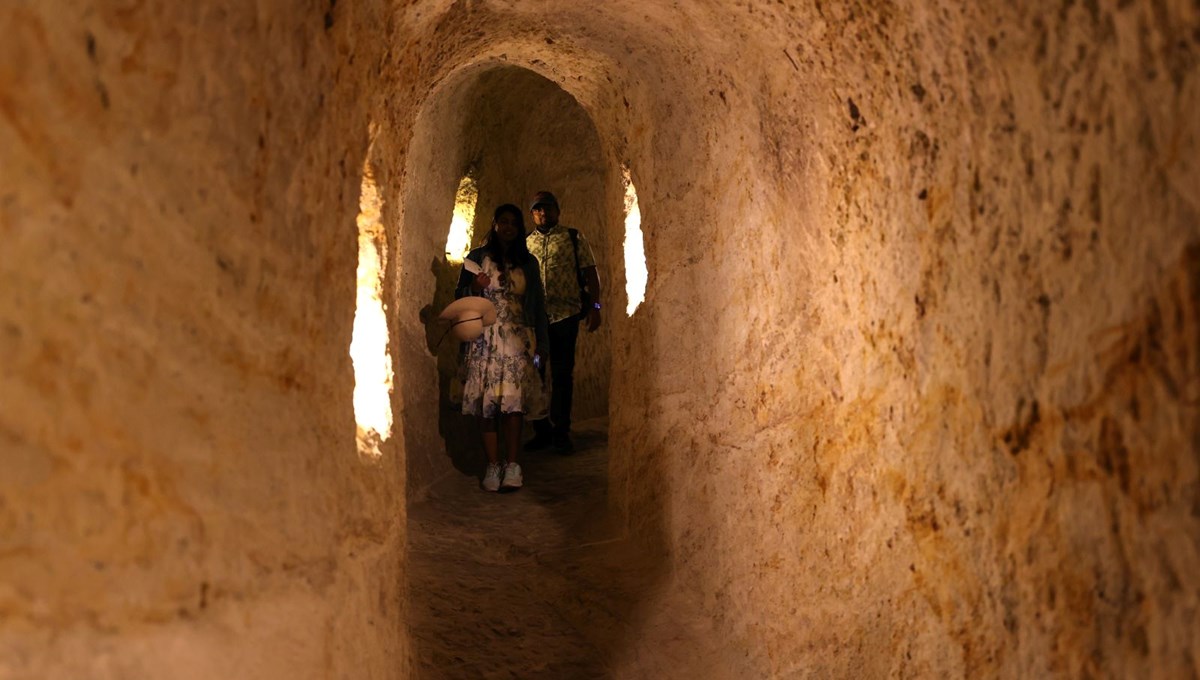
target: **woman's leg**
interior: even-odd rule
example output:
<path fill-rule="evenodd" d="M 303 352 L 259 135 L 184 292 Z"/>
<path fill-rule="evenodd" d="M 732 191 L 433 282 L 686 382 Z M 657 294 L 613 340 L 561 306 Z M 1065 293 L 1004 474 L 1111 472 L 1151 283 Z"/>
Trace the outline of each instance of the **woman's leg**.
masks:
<path fill-rule="evenodd" d="M 498 446 L 497 419 L 484 417 L 480 419 L 480 427 L 483 447 L 489 463 L 499 463 Z"/>
<path fill-rule="evenodd" d="M 517 463 L 517 454 L 521 447 L 521 441 L 523 422 L 523 413 L 509 413 L 502 416 L 503 420 L 503 424 L 502 428 L 507 450 L 507 461 L 510 463 Z"/>

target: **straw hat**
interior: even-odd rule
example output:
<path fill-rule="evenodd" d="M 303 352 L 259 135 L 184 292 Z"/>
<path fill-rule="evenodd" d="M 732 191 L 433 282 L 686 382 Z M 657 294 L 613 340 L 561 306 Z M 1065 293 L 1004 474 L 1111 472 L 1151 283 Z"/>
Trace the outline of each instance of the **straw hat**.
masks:
<path fill-rule="evenodd" d="M 490 300 L 482 297 L 469 296 L 461 298 L 450 304 L 439 314 L 438 319 L 450 323 L 449 331 L 461 342 L 468 342 L 474 340 L 482 334 L 484 327 L 492 325 L 496 321 L 497 313 L 495 306 Z"/>

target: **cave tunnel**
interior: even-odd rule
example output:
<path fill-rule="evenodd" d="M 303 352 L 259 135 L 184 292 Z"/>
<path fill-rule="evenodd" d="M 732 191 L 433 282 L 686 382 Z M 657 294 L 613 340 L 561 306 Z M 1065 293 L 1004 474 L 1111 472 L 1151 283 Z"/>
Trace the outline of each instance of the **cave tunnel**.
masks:
<path fill-rule="evenodd" d="M 329 0 L 185 3 L 51 0 L 0 7 L 0 521 L 0 678 L 554 678 L 1195 677 L 1200 671 L 1200 239 L 1200 7 L 1144 0 L 974 6 L 941 2 L 535 2 L 531 0 Z M 589 236 L 604 284 L 604 325 L 579 345 L 576 455 L 531 454 L 520 493 L 485 494 L 475 424 L 447 405 L 457 351 L 435 319 L 458 277 L 450 226 L 469 221 L 477 245 L 498 203 L 525 203 L 540 188 L 560 196 L 564 221 Z M 643 302 L 629 314 L 628 183 L 636 186 L 645 270 Z"/>

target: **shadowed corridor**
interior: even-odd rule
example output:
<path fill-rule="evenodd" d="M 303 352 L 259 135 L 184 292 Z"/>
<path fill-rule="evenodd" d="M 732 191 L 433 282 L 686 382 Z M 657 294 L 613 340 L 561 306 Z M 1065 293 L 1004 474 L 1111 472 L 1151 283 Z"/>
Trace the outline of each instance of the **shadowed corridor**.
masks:
<path fill-rule="evenodd" d="M 1200 115 L 1200 5 L 1172 0 L 995 3 L 814 1 L 268 0 L 45 0 L 0 4 L 0 635 L 0 679 L 652 678 L 1191 678 L 1200 671 Z M 484 494 L 475 424 L 449 409 L 457 349 L 434 319 L 451 298 L 460 255 L 447 237 L 455 220 L 481 242 L 495 207 L 546 189 L 560 198 L 563 223 L 588 235 L 604 282 L 604 326 L 580 342 L 575 413 L 581 450 L 574 458 L 528 454 L 525 489 L 512 495 Z M 641 231 L 626 230 L 627 187 L 636 186 Z"/>

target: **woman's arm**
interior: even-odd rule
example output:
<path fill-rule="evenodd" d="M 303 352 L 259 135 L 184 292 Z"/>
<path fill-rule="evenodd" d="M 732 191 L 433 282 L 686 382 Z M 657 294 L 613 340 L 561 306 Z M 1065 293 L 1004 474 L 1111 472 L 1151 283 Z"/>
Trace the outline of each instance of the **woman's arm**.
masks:
<path fill-rule="evenodd" d="M 476 265 L 482 266 L 483 256 L 476 251 L 471 251 L 464 260 L 459 279 L 455 291 L 455 299 L 479 295 L 490 283 L 490 279 L 484 272 L 472 273 L 467 266 L 468 261 Z"/>

